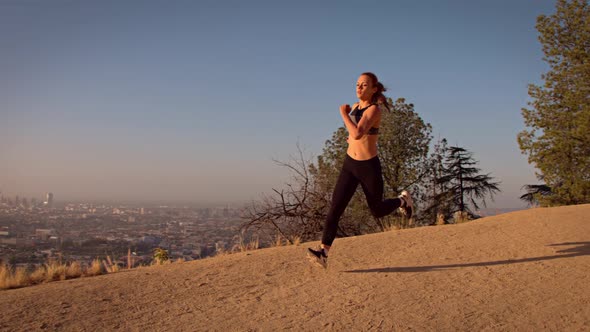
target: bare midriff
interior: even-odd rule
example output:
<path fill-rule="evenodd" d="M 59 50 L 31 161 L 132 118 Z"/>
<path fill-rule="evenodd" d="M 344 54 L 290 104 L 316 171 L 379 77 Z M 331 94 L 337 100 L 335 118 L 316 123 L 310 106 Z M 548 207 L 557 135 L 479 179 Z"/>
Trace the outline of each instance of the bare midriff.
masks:
<path fill-rule="evenodd" d="M 368 160 L 376 156 L 377 154 L 377 144 L 379 135 L 364 135 L 359 140 L 355 140 L 351 137 L 348 138 L 348 145 L 347 154 L 352 158 L 359 161 Z"/>

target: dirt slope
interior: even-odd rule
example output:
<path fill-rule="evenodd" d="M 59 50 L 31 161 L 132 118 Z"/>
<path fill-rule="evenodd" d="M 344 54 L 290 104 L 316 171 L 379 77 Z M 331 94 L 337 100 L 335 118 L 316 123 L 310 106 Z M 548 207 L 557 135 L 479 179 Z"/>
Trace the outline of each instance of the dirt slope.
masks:
<path fill-rule="evenodd" d="M 198 261 L 135 270 L 91 278 L 83 278 L 0 292 L 0 331 L 58 330 L 63 331 L 193 331 L 216 330 L 220 331 L 333 330 L 368 331 L 590 331 L 590 204 L 565 207 L 524 210 L 458 225 L 419 228 L 336 240 L 330 255 L 328 271 L 313 267 L 305 259 L 306 247 L 317 243 L 267 249 Z"/>

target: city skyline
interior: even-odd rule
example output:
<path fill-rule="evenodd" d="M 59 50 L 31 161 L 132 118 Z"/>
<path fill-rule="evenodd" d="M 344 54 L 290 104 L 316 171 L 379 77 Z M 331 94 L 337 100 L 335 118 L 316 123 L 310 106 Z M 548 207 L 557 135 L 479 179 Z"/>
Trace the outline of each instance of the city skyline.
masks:
<path fill-rule="evenodd" d="M 46 1 L 0 1 L 0 42 L 6 46 L 0 56 L 0 191 L 7 196 L 36 197 L 40 200 L 47 191 L 56 194 L 56 201 L 86 200 L 194 202 L 213 203 L 252 201 L 283 187 L 292 174 L 272 161 L 286 160 L 297 153 L 296 145 L 301 143 L 307 156 L 319 156 L 325 142 L 341 124 L 337 106 L 355 101 L 354 84 L 360 72 L 374 71 L 389 89 L 387 95 L 394 99 L 401 97 L 414 104 L 419 115 L 433 126 L 434 139 L 443 138 L 472 152 L 482 170 L 501 182 L 502 191 L 487 206 L 504 208 L 525 207 L 518 197 L 524 184 L 537 183 L 533 168 L 518 148 L 515 135 L 525 127 L 519 110 L 527 105 L 527 83 L 539 83 L 546 68 L 535 28 L 536 16 L 554 12 L 554 1 L 441 2 L 372 2 L 369 6 L 353 2 L 318 3 L 305 1 L 294 3 L 219 1 L 221 2 L 147 1 L 138 4 L 114 2 Z"/>

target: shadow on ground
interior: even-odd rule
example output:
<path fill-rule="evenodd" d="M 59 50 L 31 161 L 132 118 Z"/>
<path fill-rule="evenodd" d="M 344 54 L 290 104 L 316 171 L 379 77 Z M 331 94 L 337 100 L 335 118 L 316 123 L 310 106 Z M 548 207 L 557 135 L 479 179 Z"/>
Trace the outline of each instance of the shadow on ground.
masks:
<path fill-rule="evenodd" d="M 555 244 L 548 245 L 552 247 L 569 246 L 575 246 L 573 248 L 558 250 L 559 255 L 555 255 L 520 259 L 512 259 L 496 261 L 471 263 L 442 265 L 424 266 L 400 267 L 390 267 L 369 269 L 349 270 L 343 272 L 352 273 L 370 273 L 421 272 L 428 272 L 440 270 L 469 267 L 473 267 L 490 266 L 522 263 L 543 261 L 557 259 L 568 258 L 580 256 L 590 255 L 590 242 L 569 242 L 565 243 Z"/>

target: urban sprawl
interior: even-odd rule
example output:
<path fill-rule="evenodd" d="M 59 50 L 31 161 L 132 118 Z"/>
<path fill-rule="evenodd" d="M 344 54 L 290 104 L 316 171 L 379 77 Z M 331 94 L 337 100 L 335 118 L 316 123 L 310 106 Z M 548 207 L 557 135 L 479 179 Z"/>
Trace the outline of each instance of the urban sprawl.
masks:
<path fill-rule="evenodd" d="M 192 260 L 214 255 L 218 252 L 226 250 L 235 242 L 241 221 L 240 208 L 226 205 L 213 207 L 198 207 L 163 205 L 129 205 L 97 203 L 55 203 L 53 194 L 47 193 L 44 200 L 0 196 L 0 263 L 28 267 L 44 264 L 51 260 L 66 262 L 77 261 L 83 264 L 89 264 L 93 259 L 109 257 L 118 264 L 126 265 L 130 255 L 134 266 L 152 263 L 154 250 L 158 248 L 167 249 L 170 259 Z"/>

